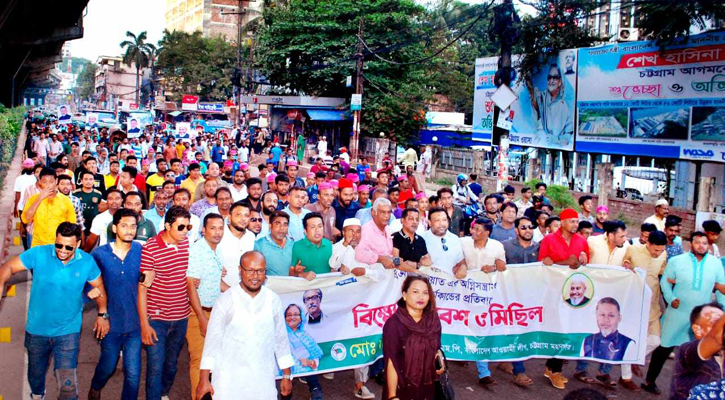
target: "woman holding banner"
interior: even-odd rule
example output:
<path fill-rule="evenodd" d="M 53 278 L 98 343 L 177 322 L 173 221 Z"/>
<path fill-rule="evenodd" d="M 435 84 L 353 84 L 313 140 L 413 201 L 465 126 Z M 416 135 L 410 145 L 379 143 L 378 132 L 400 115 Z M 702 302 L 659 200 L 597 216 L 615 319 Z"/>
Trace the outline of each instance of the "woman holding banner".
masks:
<path fill-rule="evenodd" d="M 434 293 L 427 276 L 409 273 L 402 286 L 402 298 L 397 302 L 398 308 L 394 315 L 387 320 L 383 328 L 383 347 L 386 382 L 383 389 L 383 400 L 431 400 L 435 398 L 435 382 L 445 369 L 439 349 L 441 344 L 441 325 L 435 304 Z M 436 370 L 437 358 L 440 363 L 440 369 Z"/>

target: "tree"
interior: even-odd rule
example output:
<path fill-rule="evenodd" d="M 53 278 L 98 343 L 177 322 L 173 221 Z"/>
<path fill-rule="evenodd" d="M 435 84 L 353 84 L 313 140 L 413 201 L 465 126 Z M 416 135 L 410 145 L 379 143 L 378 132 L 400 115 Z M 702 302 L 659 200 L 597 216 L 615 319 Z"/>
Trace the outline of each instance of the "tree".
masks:
<path fill-rule="evenodd" d="M 473 111 L 473 102 L 475 63 L 476 58 L 493 56 L 497 54 L 500 48 L 497 38 L 489 39 L 487 32 L 487 27 L 493 16 L 491 9 L 482 4 L 472 5 L 455 0 L 443 0 L 430 12 L 429 21 L 436 28 L 440 27 L 440 45 L 451 40 L 472 23 L 473 27 L 441 55 L 444 59 L 434 71 L 430 85 L 435 92 L 446 96 L 455 111 L 471 115 Z"/>
<path fill-rule="evenodd" d="M 363 104 L 361 126 L 363 135 L 376 136 L 384 131 L 392 139 L 405 143 L 411 140 L 425 123 L 424 109 L 432 94 L 426 86 L 430 81 L 432 68 L 440 61 L 440 57 L 425 58 L 435 51 L 432 34 L 420 22 L 426 19 L 426 10 L 411 0 L 290 0 L 289 4 L 265 9 L 263 25 L 258 32 L 255 65 L 274 86 L 271 90 L 280 93 L 348 98 L 353 91 L 345 86 L 346 76 L 354 76 L 357 35 L 360 18 L 364 21 L 365 60 Z"/>
<path fill-rule="evenodd" d="M 123 56 L 123 62 L 132 67 L 135 63 L 136 73 L 136 103 L 139 104 L 140 88 L 140 70 L 149 66 L 149 55 L 153 53 L 155 47 L 153 44 L 145 42 L 147 35 L 146 31 L 141 32 L 138 36 L 127 30 L 126 35 L 132 40 L 127 40 L 120 43 L 120 46 L 126 50 Z"/>
<path fill-rule="evenodd" d="M 204 38 L 200 32 L 189 33 L 180 31 L 164 31 L 164 36 L 158 43 L 160 49 L 155 63 L 158 74 L 162 76 L 165 89 L 173 93 L 174 100 L 178 101 L 183 94 L 195 94 L 208 101 L 224 101 L 232 96 L 232 74 L 236 65 L 236 47 L 225 41 L 222 37 Z M 247 52 L 248 48 L 243 48 L 243 55 Z"/>
<path fill-rule="evenodd" d="M 90 101 L 95 92 L 95 75 L 98 68 L 95 63 L 87 62 L 89 63 L 84 64 L 78 76 L 74 90 L 77 96 L 84 100 Z"/>
<path fill-rule="evenodd" d="M 725 5 L 722 1 L 704 0 L 681 0 L 666 2 L 642 2 L 637 11 L 640 19 L 637 24 L 646 38 L 650 36 L 657 40 L 658 44 L 663 47 L 673 43 L 676 38 L 683 37 L 687 40 L 692 26 L 696 26 L 701 30 L 708 29 L 708 22 L 715 21 L 722 21 L 725 17 Z"/>
<path fill-rule="evenodd" d="M 551 57 L 555 56 L 562 50 L 570 48 L 589 47 L 600 39 L 593 36 L 586 30 L 580 27 L 579 22 L 586 16 L 590 14 L 600 5 L 598 1 L 584 0 L 537 0 L 526 4 L 533 6 L 538 12 L 536 16 L 523 18 L 520 27 L 520 39 L 513 53 L 523 55 L 516 67 L 519 72 L 519 79 L 524 82 L 530 90 L 533 86 L 532 78 Z"/>

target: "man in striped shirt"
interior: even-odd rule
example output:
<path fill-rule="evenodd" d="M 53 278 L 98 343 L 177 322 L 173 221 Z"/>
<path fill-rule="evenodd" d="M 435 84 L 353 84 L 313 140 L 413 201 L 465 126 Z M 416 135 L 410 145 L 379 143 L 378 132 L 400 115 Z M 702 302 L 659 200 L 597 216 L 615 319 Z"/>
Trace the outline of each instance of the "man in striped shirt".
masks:
<path fill-rule="evenodd" d="M 141 272 L 152 271 L 155 275 L 152 286 L 148 288 L 143 285 L 139 285 L 138 303 L 142 340 L 147 353 L 147 365 L 146 388 L 148 400 L 160 400 L 162 396 L 167 396 L 172 386 L 177 369 L 177 361 L 184 343 L 190 311 L 190 306 L 186 282 L 186 275 L 189 258 L 189 243 L 187 231 L 200 228 L 190 225 L 190 214 L 184 207 L 172 206 L 166 214 L 163 231 L 150 239 L 143 247 L 141 257 Z"/>

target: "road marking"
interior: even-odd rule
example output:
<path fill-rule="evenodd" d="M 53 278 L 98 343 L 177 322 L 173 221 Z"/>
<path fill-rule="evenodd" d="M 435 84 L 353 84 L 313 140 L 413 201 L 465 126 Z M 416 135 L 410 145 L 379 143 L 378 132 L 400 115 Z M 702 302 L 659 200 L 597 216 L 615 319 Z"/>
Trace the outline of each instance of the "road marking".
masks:
<path fill-rule="evenodd" d="M 5 328 L 0 328 L 0 343 L 10 343 L 11 341 L 12 336 L 11 331 L 11 327 L 3 327 Z"/>

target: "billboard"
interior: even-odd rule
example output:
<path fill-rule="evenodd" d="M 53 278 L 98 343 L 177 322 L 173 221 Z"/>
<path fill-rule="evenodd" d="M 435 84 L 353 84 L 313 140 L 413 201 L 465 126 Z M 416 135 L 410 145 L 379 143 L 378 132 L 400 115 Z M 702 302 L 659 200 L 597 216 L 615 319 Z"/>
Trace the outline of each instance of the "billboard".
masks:
<path fill-rule="evenodd" d="M 662 50 L 653 42 L 620 43 L 595 48 L 579 49 L 577 111 L 577 151 L 624 155 L 647 156 L 725 162 L 725 33 L 712 33 L 692 37 L 687 41 Z"/>
<path fill-rule="evenodd" d="M 576 98 L 576 50 L 562 50 L 557 56 L 552 58 L 533 76 L 531 89 L 527 88 L 525 82 L 519 82 L 515 76 L 511 88 L 518 98 L 510 107 L 514 116 L 509 137 L 511 145 L 527 146 L 572 151 L 574 146 L 574 114 Z M 475 69 L 473 132 L 473 140 L 490 142 L 492 137 L 494 104 L 490 97 L 495 91 L 494 76 L 498 66 L 498 57 L 477 58 Z M 514 55 L 512 61 L 515 68 L 519 57 Z"/>

